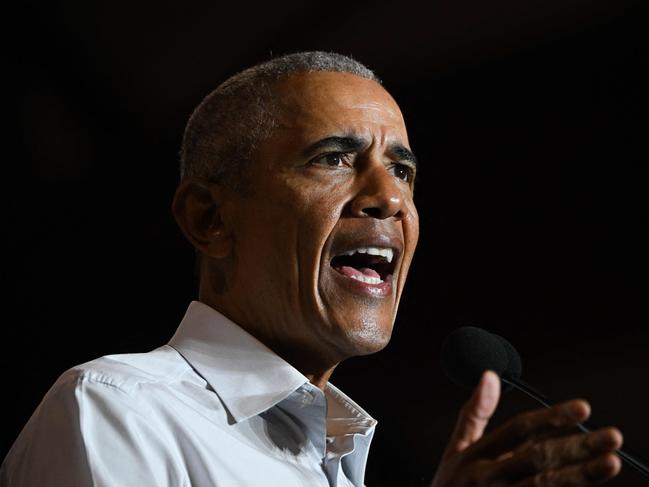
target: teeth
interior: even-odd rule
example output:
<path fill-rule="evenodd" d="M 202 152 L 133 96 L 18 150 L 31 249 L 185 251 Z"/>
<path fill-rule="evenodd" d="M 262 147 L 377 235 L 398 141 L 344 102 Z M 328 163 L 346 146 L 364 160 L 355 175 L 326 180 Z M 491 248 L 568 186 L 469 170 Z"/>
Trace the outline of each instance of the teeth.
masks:
<path fill-rule="evenodd" d="M 352 275 L 351 278 L 365 283 L 372 284 L 379 284 L 383 282 L 380 278 L 368 276 L 356 275 Z"/>
<path fill-rule="evenodd" d="M 391 263 L 393 258 L 393 250 L 389 248 L 368 247 L 366 248 L 360 248 L 348 251 L 342 254 L 350 256 L 356 253 L 366 253 L 370 255 L 379 255 L 385 257 L 388 262 Z"/>

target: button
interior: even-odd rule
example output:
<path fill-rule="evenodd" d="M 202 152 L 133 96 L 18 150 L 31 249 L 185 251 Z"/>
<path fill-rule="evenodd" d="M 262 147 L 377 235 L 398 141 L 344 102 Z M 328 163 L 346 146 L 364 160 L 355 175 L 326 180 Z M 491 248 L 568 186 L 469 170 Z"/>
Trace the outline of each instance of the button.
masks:
<path fill-rule="evenodd" d="M 304 405 L 308 405 L 313 403 L 315 399 L 315 395 L 310 391 L 306 389 L 302 391 L 302 404 Z"/>

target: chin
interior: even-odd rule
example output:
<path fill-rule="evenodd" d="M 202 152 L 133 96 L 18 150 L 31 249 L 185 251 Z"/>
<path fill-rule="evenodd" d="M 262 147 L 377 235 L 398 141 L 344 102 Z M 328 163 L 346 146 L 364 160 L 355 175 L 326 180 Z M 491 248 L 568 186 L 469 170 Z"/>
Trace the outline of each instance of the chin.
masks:
<path fill-rule="evenodd" d="M 381 325 L 374 322 L 369 323 L 363 322 L 353 329 L 347 331 L 346 336 L 350 350 L 350 356 L 358 356 L 367 355 L 378 352 L 387 346 L 391 338 L 392 330 L 392 325 Z"/>

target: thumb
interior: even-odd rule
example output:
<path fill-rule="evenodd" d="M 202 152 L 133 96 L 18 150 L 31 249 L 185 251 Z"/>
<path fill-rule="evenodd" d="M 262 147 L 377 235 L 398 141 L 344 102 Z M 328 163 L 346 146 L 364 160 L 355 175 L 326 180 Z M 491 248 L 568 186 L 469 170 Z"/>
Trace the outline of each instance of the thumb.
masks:
<path fill-rule="evenodd" d="M 497 374 L 492 371 L 485 371 L 482 376 L 479 383 L 470 399 L 464 405 L 459 415 L 455 428 L 443 457 L 465 450 L 469 446 L 477 441 L 481 438 L 486 427 L 497 406 L 500 395 L 500 380 Z"/>

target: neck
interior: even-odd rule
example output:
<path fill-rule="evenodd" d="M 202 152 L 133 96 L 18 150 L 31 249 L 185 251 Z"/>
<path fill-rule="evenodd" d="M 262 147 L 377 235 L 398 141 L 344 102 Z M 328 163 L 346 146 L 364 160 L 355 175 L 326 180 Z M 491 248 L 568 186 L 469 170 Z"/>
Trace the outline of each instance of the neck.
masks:
<path fill-rule="evenodd" d="M 322 373 L 318 374 L 305 374 L 305 375 L 313 385 L 324 391 L 324 389 L 336 366 L 334 366 Z"/>
<path fill-rule="evenodd" d="M 309 379 L 312 384 L 324 391 L 326 385 L 333 372 L 339 363 L 332 358 L 326 358 L 320 355 L 315 349 L 308 353 L 303 352 L 307 347 L 303 344 L 292 344 L 272 342 L 264 340 L 264 337 L 260 337 L 249 331 L 254 336 L 276 353 L 280 357 L 291 365 Z M 297 349 L 300 353 L 295 353 Z"/>
<path fill-rule="evenodd" d="M 311 349 L 303 343 L 294 343 L 277 340 L 273 335 L 263 332 L 266 330 L 247 325 L 247 321 L 223 303 L 228 300 L 215 299 L 213 294 L 205 291 L 205 287 L 201 286 L 199 294 L 199 300 L 218 311 L 256 338 L 309 379 L 312 384 L 324 391 L 326 385 L 334 370 L 340 361 L 340 358 L 333 356 L 324 357 L 320 351 Z"/>

